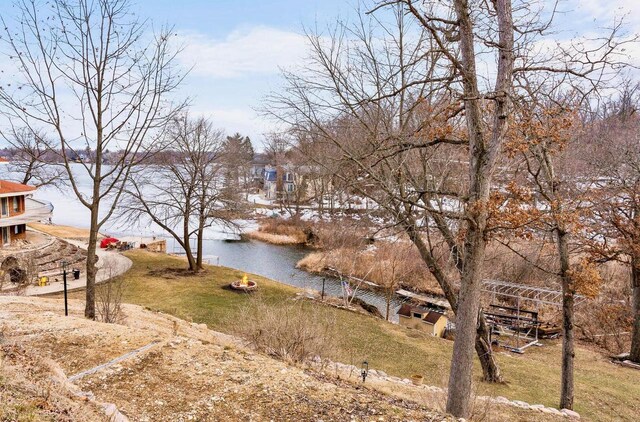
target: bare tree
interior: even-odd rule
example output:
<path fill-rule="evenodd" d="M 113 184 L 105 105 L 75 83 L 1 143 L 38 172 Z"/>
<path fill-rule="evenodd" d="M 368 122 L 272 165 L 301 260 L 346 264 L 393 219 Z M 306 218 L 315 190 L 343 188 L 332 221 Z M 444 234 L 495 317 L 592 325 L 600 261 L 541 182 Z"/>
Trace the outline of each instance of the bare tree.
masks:
<path fill-rule="evenodd" d="M 166 142 L 172 152 L 163 163 L 141 166 L 132 174 L 130 185 L 127 189 L 125 198 L 120 205 L 119 217 L 131 223 L 143 223 L 149 220 L 159 226 L 173 237 L 185 252 L 191 272 L 203 269 L 203 245 L 205 229 L 216 223 L 228 226 L 233 226 L 232 220 L 238 203 L 224 195 L 223 157 L 223 132 L 212 128 L 211 123 L 204 119 L 192 120 L 183 115 L 171 124 L 167 134 L 170 140 Z M 190 241 L 196 237 L 196 248 L 195 255 Z"/>
<path fill-rule="evenodd" d="M 525 196 L 529 198 L 519 212 L 510 207 L 508 220 L 511 224 L 528 226 L 532 231 L 526 232 L 531 240 L 543 244 L 554 244 L 556 251 L 553 266 L 546 267 L 533 263 L 548 273 L 550 277 L 560 281 L 562 292 L 562 314 L 563 336 L 560 402 L 560 408 L 573 409 L 574 401 L 575 322 L 574 309 L 577 293 L 595 297 L 601 283 L 601 279 L 595 265 L 584 256 L 581 220 L 589 220 L 585 195 L 592 186 L 591 180 L 575 172 L 575 166 L 571 166 L 568 159 L 577 148 L 581 139 L 576 109 L 579 105 L 574 95 L 567 94 L 559 98 L 547 97 L 545 101 L 532 101 L 528 97 L 526 104 L 517 104 L 516 118 L 511 131 L 512 135 L 506 145 L 507 150 L 520 152 L 521 162 L 527 181 L 524 190 L 531 186 L 534 195 L 523 195 L 514 188 L 513 202 L 517 202 Z M 516 251 L 520 257 L 525 255 Z"/>
<path fill-rule="evenodd" d="M 18 0 L 17 5 L 18 16 L 10 22 L 3 16 L 3 46 L 15 68 L 15 75 L 10 75 L 15 82 L 4 84 L 0 90 L 0 107 L 9 124 L 24 126 L 34 134 L 44 130 L 51 138 L 50 149 L 56 151 L 77 199 L 90 213 L 90 233 L 87 259 L 86 318 L 95 318 L 96 243 L 98 232 L 114 211 L 132 167 L 157 146 L 156 132 L 183 104 L 171 104 L 168 97 L 183 79 L 174 66 L 177 52 L 170 45 L 171 31 L 168 27 L 156 34 L 149 33 L 147 23 L 135 17 L 129 0 L 54 0 L 45 2 L 37 0 Z M 87 147 L 93 152 L 91 161 L 72 166 L 77 151 Z M 107 166 L 103 165 L 107 148 L 119 149 L 122 153 Z M 80 180 L 90 179 L 89 191 L 83 191 Z"/>
<path fill-rule="evenodd" d="M 405 241 L 398 239 L 378 246 L 379 253 L 376 256 L 376 268 L 374 272 L 377 283 L 382 287 L 385 295 L 386 306 L 385 319 L 389 321 L 391 303 L 396 291 L 399 287 L 404 279 L 411 276 L 414 268 L 409 264 L 410 254 L 408 248 L 412 245 Z"/>
<path fill-rule="evenodd" d="M 17 129 L 13 128 L 8 134 L 1 133 L 5 140 L 14 148 L 13 155 L 8 168 L 10 174 L 20 178 L 20 183 L 38 187 L 47 186 L 51 186 L 60 187 L 64 185 L 64 181 L 66 177 L 66 173 L 64 169 L 51 162 L 56 157 L 56 153 L 50 150 L 49 141 L 45 140 L 42 133 L 34 133 L 25 128 L 21 128 Z"/>
<path fill-rule="evenodd" d="M 97 316 L 98 320 L 105 323 L 121 323 L 125 317 L 122 307 L 123 299 L 126 287 L 126 282 L 124 277 L 118 276 L 113 277 L 116 270 L 117 263 L 109 258 L 102 263 L 102 269 L 108 276 L 107 281 L 96 286 Z"/>
<path fill-rule="evenodd" d="M 631 337 L 630 360 L 640 363 L 640 142 L 640 117 L 637 112 L 640 102 L 640 84 L 628 82 L 622 85 L 622 92 L 618 98 L 608 103 L 601 104 L 597 119 L 588 126 L 592 136 L 589 156 L 585 158 L 589 164 L 588 169 L 598 176 L 592 193 L 596 220 L 599 224 L 590 231 L 592 236 L 591 252 L 598 258 L 605 261 L 614 260 L 623 264 L 630 268 L 631 291 L 633 312 L 633 324 Z"/>
<path fill-rule="evenodd" d="M 312 53 L 307 67 L 297 72 L 286 72 L 287 89 L 271 96 L 267 113 L 299 132 L 311 134 L 337 147 L 339 154 L 334 160 L 353 163 L 357 170 L 344 176 L 360 194 L 369 196 L 408 235 L 445 294 L 455 313 L 456 333 L 448 391 L 447 410 L 457 416 L 469 416 L 474 346 L 481 362 L 486 381 L 500 381 L 501 377 L 488 341 L 488 329 L 480 310 L 480 291 L 487 243 L 492 229 L 488 224 L 491 189 L 510 121 L 514 94 L 530 77 L 557 74 L 564 76 L 559 81 L 608 77 L 606 70 L 622 47 L 616 37 L 619 25 L 601 40 L 590 40 L 587 46 L 577 43 L 542 52 L 536 48 L 549 30 L 554 13 L 536 9 L 538 2 L 519 2 L 514 13 L 511 0 L 475 3 L 459 0 L 445 2 L 399 0 L 379 2 L 374 10 L 351 25 L 339 24 L 325 34 L 309 34 Z M 497 63 L 485 72 L 483 62 Z M 376 185 L 373 189 L 364 190 L 365 184 Z"/>
<path fill-rule="evenodd" d="M 308 35 L 314 50 L 311 65 L 302 73 L 285 75 L 289 86 L 285 95 L 276 94 L 271 99 L 269 112 L 291 126 L 293 130 L 333 146 L 337 153 L 333 158 L 336 166 L 350 170 L 337 176 L 354 191 L 373 200 L 380 211 L 384 211 L 393 225 L 402 228 L 420 252 L 421 257 L 438 282 L 454 310 L 458 310 L 457 281 L 471 276 L 465 272 L 480 270 L 465 264 L 464 247 L 483 243 L 481 235 L 475 234 L 471 242 L 461 242 L 463 232 L 470 236 L 474 231 L 462 226 L 470 219 L 464 208 L 480 212 L 482 207 L 473 205 L 467 183 L 459 177 L 460 172 L 446 169 L 452 162 L 462 172 L 469 168 L 467 129 L 461 114 L 464 104 L 451 93 L 451 86 L 458 77 L 454 67 L 444 64 L 448 59 L 426 29 L 406 21 L 406 6 L 394 6 L 391 23 L 362 16 L 355 26 L 338 25 L 329 38 L 318 35 Z M 486 381 L 501 381 L 501 376 L 489 344 L 487 325 L 481 322 L 476 344 Z M 478 310 L 475 295 L 470 307 L 457 322 L 461 328 L 469 324 L 475 336 Z M 482 170 L 490 173 L 495 157 L 484 156 L 471 162 L 490 168 Z M 460 367 L 466 368 L 470 387 L 472 358 Z M 441 252 L 448 250 L 453 259 L 446 259 Z M 481 145 L 475 153 L 489 151 Z M 479 184 L 488 189 L 488 179 Z M 479 289 L 479 280 L 474 279 L 474 288 Z M 441 231 L 437 237 L 430 229 Z M 466 390 L 460 389 L 463 398 Z M 387 37 L 383 42 L 378 36 Z M 472 325 L 465 318 L 473 319 Z"/>

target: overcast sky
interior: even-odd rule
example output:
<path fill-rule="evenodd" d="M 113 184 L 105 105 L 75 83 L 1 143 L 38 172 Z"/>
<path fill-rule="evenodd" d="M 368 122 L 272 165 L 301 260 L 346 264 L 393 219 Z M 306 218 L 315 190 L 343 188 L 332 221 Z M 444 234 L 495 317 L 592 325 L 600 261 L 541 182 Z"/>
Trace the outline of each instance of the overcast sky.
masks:
<path fill-rule="evenodd" d="M 302 27 L 324 26 L 339 17 L 347 18 L 354 14 L 355 0 L 134 0 L 134 6 L 141 17 L 149 17 L 155 26 L 166 24 L 173 25 L 185 47 L 180 60 L 187 67 L 194 66 L 186 80 L 181 94 L 192 98 L 193 112 L 210 117 L 216 126 L 222 128 L 228 133 L 239 132 L 250 136 L 256 147 L 261 148 L 262 134 L 270 129 L 270 123 L 261 119 L 254 110 L 261 102 L 262 97 L 271 90 L 277 90 L 280 84 L 279 67 L 292 67 L 300 64 L 305 54 L 305 42 L 302 34 Z M 590 32 L 612 23 L 614 18 L 627 14 L 629 32 L 640 32 L 640 0 L 568 0 L 560 5 L 562 10 L 572 12 L 559 17 L 557 27 L 566 30 L 560 37 L 570 37 L 571 33 Z M 12 14 L 11 0 L 0 0 L 0 14 Z"/>

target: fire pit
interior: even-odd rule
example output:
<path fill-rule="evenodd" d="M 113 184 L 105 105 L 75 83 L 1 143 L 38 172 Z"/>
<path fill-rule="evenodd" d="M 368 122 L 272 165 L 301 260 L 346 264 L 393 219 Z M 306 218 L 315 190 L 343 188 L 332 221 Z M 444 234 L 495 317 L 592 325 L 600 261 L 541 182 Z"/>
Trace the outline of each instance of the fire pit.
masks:
<path fill-rule="evenodd" d="M 230 286 L 232 289 L 240 291 L 249 292 L 256 290 L 258 286 L 256 282 L 248 280 L 247 274 L 246 276 L 245 274 L 241 280 L 237 280 L 231 283 Z"/>

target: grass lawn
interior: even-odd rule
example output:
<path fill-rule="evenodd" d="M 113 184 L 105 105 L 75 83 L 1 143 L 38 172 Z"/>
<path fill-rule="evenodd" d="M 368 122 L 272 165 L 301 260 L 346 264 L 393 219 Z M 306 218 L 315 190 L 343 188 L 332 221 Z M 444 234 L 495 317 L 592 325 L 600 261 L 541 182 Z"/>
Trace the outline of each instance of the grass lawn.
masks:
<path fill-rule="evenodd" d="M 225 286 L 244 275 L 241 271 L 220 267 L 208 267 L 204 275 L 186 276 L 176 271 L 186 267 L 185 261 L 178 258 L 138 251 L 126 253 L 134 262 L 133 268 L 125 275 L 127 282 L 125 301 L 175 315 L 181 318 L 207 324 L 211 329 L 231 333 L 233 324 L 242 319 L 242 304 L 247 302 L 247 295 L 228 290 Z M 445 386 L 447 379 L 453 342 L 436 338 L 371 317 L 309 302 L 317 312 L 326 313 L 336 321 L 334 331 L 338 344 L 332 359 L 357 365 L 367 359 L 372 369 L 381 369 L 391 375 L 409 377 L 414 374 L 424 374 L 426 384 Z M 578 347 L 576 360 L 575 409 L 585 418 L 598 421 L 621 420 L 637 420 L 640 413 L 640 372 L 611 364 L 600 353 Z M 477 384 L 479 394 L 505 397 L 557 407 L 560 384 L 560 341 L 553 341 L 540 348 L 530 347 L 524 355 L 499 353 L 498 358 L 507 383 L 502 385 Z M 257 276 L 252 276 L 259 284 L 262 297 L 277 306 L 278 302 L 295 295 L 297 289 Z M 84 292 L 73 292 L 71 297 L 84 298 Z M 477 375 L 482 374 L 477 364 Z"/>
<path fill-rule="evenodd" d="M 69 226 L 38 223 L 33 222 L 28 224 L 28 227 L 43 232 L 52 236 L 64 238 L 84 240 L 88 240 L 90 231 L 88 229 L 78 228 Z"/>

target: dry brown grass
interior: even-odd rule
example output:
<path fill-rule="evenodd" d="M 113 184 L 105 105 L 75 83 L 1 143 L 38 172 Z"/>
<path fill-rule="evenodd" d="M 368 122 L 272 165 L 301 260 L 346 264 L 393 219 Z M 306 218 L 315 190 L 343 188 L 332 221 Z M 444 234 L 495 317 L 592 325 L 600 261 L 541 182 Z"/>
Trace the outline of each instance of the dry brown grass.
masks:
<path fill-rule="evenodd" d="M 247 233 L 247 237 L 273 244 L 283 245 L 300 244 L 304 244 L 308 242 L 309 238 L 309 234 L 311 231 L 310 226 L 306 223 L 296 219 L 272 219 L 261 220 L 259 230 Z"/>
<path fill-rule="evenodd" d="M 235 333 L 246 340 L 255 348 L 272 356 L 288 361 L 300 363 L 318 357 L 324 359 L 335 354 L 337 346 L 332 327 L 335 326 L 335 315 L 319 312 L 317 307 L 306 306 L 302 301 L 294 301 L 287 299 L 275 306 L 271 303 L 267 303 L 258 293 L 252 297 L 243 307 L 241 312 L 244 316 L 242 324 L 235 324 Z"/>
<path fill-rule="evenodd" d="M 62 238 L 82 240 L 88 240 L 90 232 L 88 229 L 85 229 L 68 226 L 37 223 L 29 223 L 28 226 L 33 229 L 38 231 L 43 232 L 52 236 Z M 99 234 L 99 238 L 104 236 L 101 234 Z"/>
<path fill-rule="evenodd" d="M 398 285 L 420 291 L 435 294 L 441 294 L 441 291 L 416 251 L 410 244 L 401 244 L 381 241 L 375 243 L 375 248 L 365 250 L 348 247 L 312 252 L 298 262 L 297 267 L 311 272 L 320 273 L 330 268 L 335 269 L 345 275 L 365 279 L 381 286 L 387 285 L 393 265 L 402 266 L 401 271 L 396 270 L 400 277 Z"/>
<path fill-rule="evenodd" d="M 155 340 L 159 342 L 146 351 L 78 379 L 74 383 L 81 391 L 92 391 L 98 401 L 113 403 L 132 420 L 172 421 L 185 420 L 187 414 L 194 420 L 236 421 L 241 420 L 275 420 L 300 421 L 315 420 L 340 421 L 347 415 L 355 420 L 370 420 L 373 408 L 377 419 L 392 420 L 447 421 L 454 419 L 416 403 L 405 402 L 369 389 L 355 388 L 353 384 L 274 359 L 246 348 L 229 336 L 210 331 L 203 327 L 159 313 L 146 311 L 139 307 L 126 305 L 127 325 L 101 324 L 82 318 L 82 302 L 71 300 L 71 317 L 64 317 L 59 311 L 61 302 L 45 299 L 0 297 L 0 319 L 12 315 L 10 326 L 13 331 L 31 333 L 14 338 L 21 349 L 30 351 L 36 356 L 47 356 L 65 369 L 72 361 L 76 370 L 66 370 L 66 374 L 76 374 L 79 367 L 89 369 Z M 59 388 L 47 388 L 52 374 L 26 367 L 22 372 L 26 381 L 23 388 L 17 383 L 15 371 L 5 371 L 0 363 L 0 421 L 105 421 L 109 419 L 87 409 L 91 405 L 83 401 L 67 399 L 63 406 L 53 406 L 52 394 L 63 396 Z M 218 294 L 247 300 L 250 296 L 219 289 Z M 19 353 L 6 353 L 11 365 L 18 365 Z M 211 289 L 211 277 L 202 277 L 197 284 L 206 284 L 210 293 L 218 289 Z M 325 307 L 318 307 L 313 315 L 323 318 Z M 244 314 L 233 319 L 235 324 L 243 323 Z M 97 354 L 101 356 L 97 364 L 92 358 Z M 313 312 L 311 304 L 300 304 Z M 289 301 L 275 305 L 292 306 Z M 289 321 L 293 328 L 299 321 Z M 182 280 L 175 285 L 189 283 Z M 61 326 L 71 329 L 60 331 Z M 49 317 L 40 316 L 44 311 Z"/>
<path fill-rule="evenodd" d="M 328 253 L 324 251 L 317 251 L 308 254 L 297 263 L 296 267 L 313 273 L 321 273 L 327 269 L 326 261 L 326 257 Z"/>
<path fill-rule="evenodd" d="M 291 245 L 304 244 L 306 240 L 301 240 L 300 237 L 292 236 L 288 235 L 274 234 L 261 231 L 254 231 L 246 233 L 246 237 L 253 239 L 261 241 L 268 243 L 279 245 Z"/>
<path fill-rule="evenodd" d="M 242 272 L 222 267 L 208 267 L 206 272 L 176 279 L 163 278 L 160 273 L 184 267 L 184 262 L 176 258 L 137 250 L 126 253 L 135 263 L 126 276 L 129 283 L 125 300 L 200 323 L 204 323 L 217 331 L 232 332 L 235 325 L 242 323 L 245 316 L 241 311 L 250 297 L 225 288 L 230 282 L 242 276 Z M 334 332 L 338 344 L 332 360 L 357 365 L 367 359 L 371 368 L 403 378 L 416 374 L 425 375 L 425 384 L 445 387 L 447 380 L 453 343 L 371 317 L 330 307 L 314 302 L 307 302 L 308 307 L 318 307 L 315 311 L 335 319 Z M 637 399 L 640 395 L 637 371 L 616 365 L 592 347 L 576 346 L 576 410 L 583 416 L 583 420 L 621 420 L 636 421 L 640 405 Z M 481 369 L 477 361 L 474 370 L 479 395 L 498 396 L 556 407 L 560 388 L 561 340 L 543 340 L 544 347 L 530 347 L 523 356 L 501 352 L 496 354 L 508 384 L 486 384 L 480 382 Z M 60 344 L 49 341 L 46 345 L 56 353 L 66 350 L 75 359 L 60 359 L 66 365 L 73 365 L 75 369 L 72 373 L 85 369 L 73 361 L 90 359 L 94 366 L 107 360 L 102 351 L 117 348 L 132 350 L 144 344 L 115 342 L 109 332 L 118 326 L 100 324 L 101 338 L 92 340 L 88 345 L 75 336 L 67 336 L 72 343 L 62 349 Z M 294 288 L 253 275 L 260 285 L 260 292 L 268 303 L 278 306 L 296 295 Z M 80 318 L 68 320 L 80 321 L 83 314 L 84 292 L 71 292 L 71 297 L 81 299 L 69 309 Z M 541 420 L 541 413 L 527 415 L 523 413 L 508 417 L 491 416 L 486 420 Z M 28 324 L 45 323 L 48 319 L 42 317 L 47 309 L 34 309 L 27 315 L 31 317 Z M 141 314 L 131 313 L 127 310 L 127 325 L 140 323 Z M 151 409 L 157 410 L 157 395 L 150 402 Z M 146 319 L 153 328 L 157 329 L 158 321 Z M 167 396 L 170 400 L 176 392 L 167 390 Z M 171 334 L 172 327 L 168 322 L 164 327 Z M 90 354 L 85 351 L 85 346 L 94 348 Z M 180 333 L 192 325 L 180 326 Z M 398 391 L 398 386 L 394 385 L 390 391 Z M 127 351 L 118 349 L 116 356 Z M 0 312 L 6 306 L 0 302 Z M 191 368 L 193 364 L 178 369 Z M 58 313 L 62 305 L 57 303 Z"/>
<path fill-rule="evenodd" d="M 56 384 L 52 381 L 52 377 L 57 375 L 46 360 L 20 346 L 0 343 L 0 421 L 30 422 L 47 421 L 66 421 L 71 420 L 80 422 L 99 421 L 106 419 L 98 407 L 92 403 L 78 400 L 73 400 Z"/>

